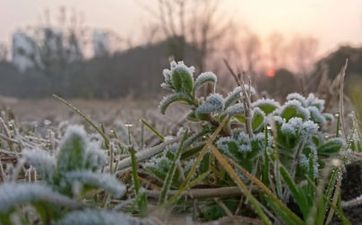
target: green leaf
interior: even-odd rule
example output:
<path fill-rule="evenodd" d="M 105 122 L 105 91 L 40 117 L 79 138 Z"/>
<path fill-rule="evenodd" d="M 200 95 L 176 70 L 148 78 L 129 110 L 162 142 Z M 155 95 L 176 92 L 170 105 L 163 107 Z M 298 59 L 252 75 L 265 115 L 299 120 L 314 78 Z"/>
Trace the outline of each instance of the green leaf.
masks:
<path fill-rule="evenodd" d="M 254 132 L 261 129 L 263 126 L 264 128 L 265 114 L 258 108 L 254 108 L 252 116 L 252 121 L 251 119 L 252 124 L 252 128 Z"/>
<path fill-rule="evenodd" d="M 285 168 L 286 167 L 281 166 L 280 169 L 280 173 L 288 187 L 288 188 L 291 193 L 293 198 L 297 204 L 302 213 L 304 218 L 307 218 L 310 210 L 310 207 L 312 207 L 312 204 L 308 204 L 310 203 L 306 200 L 309 199 L 305 196 L 303 196 L 303 193 L 295 183 L 292 178 L 288 172 Z"/>
<path fill-rule="evenodd" d="M 282 109 L 280 115 L 283 118 L 287 121 L 289 121 L 289 119 L 296 117 L 302 118 L 304 120 L 308 119 L 310 115 L 309 116 L 309 111 L 304 108 L 298 101 L 294 100 L 293 101 L 287 102 Z"/>
<path fill-rule="evenodd" d="M 60 172 L 65 172 L 70 171 L 79 170 L 83 169 L 83 163 L 85 158 L 87 143 L 88 139 L 87 138 L 86 133 L 82 127 L 72 126 L 67 130 L 60 147 L 57 157 L 57 167 Z"/>
<path fill-rule="evenodd" d="M 233 91 L 229 93 L 227 97 L 225 99 L 225 108 L 227 108 L 235 103 L 240 100 L 240 95 L 242 91 L 242 88 L 240 87 L 236 87 Z"/>
<path fill-rule="evenodd" d="M 256 101 L 252 104 L 254 106 L 252 107 L 257 107 L 259 108 L 267 115 L 273 112 L 280 107 L 279 103 L 272 99 L 260 99 Z"/>
<path fill-rule="evenodd" d="M 172 84 L 175 89 L 176 92 L 191 94 L 194 84 L 193 77 L 190 71 L 184 66 L 177 66 L 173 71 L 172 69 L 171 82 Z"/>
<path fill-rule="evenodd" d="M 189 95 L 182 93 L 175 93 L 165 96 L 161 101 L 159 107 L 162 114 L 166 114 L 165 113 L 167 109 L 172 103 L 177 102 L 183 102 L 191 104 L 192 102 L 192 100 Z"/>
<path fill-rule="evenodd" d="M 318 150 L 318 154 L 323 156 L 327 156 L 327 157 L 335 154 L 339 152 L 343 146 L 344 143 L 342 139 L 340 138 L 333 138 L 322 144 L 324 145 L 319 146 Z"/>
<path fill-rule="evenodd" d="M 207 83 L 213 83 L 215 87 L 217 80 L 217 78 L 215 74 L 211 72 L 206 72 L 201 74 L 197 77 L 197 78 L 195 82 L 194 88 L 194 92 L 200 88 L 203 85 Z"/>
<path fill-rule="evenodd" d="M 208 96 L 205 102 L 198 106 L 196 110 L 195 111 L 197 115 L 202 114 L 215 113 L 219 113 L 223 111 L 224 107 L 224 101 L 223 97 L 219 94 L 210 94 L 212 95 Z"/>
<path fill-rule="evenodd" d="M 5 183 L 0 185 L 0 215 L 9 213 L 17 207 L 28 204 L 35 204 L 48 203 L 54 206 L 61 206 L 69 208 L 75 208 L 79 206 L 75 201 L 65 196 L 53 191 L 50 187 L 42 184 L 34 183 Z"/>
<path fill-rule="evenodd" d="M 86 187 L 88 187 L 94 189 L 102 189 L 112 194 L 117 197 L 120 197 L 125 193 L 126 189 L 125 185 L 124 185 L 116 179 L 116 177 L 110 174 L 102 173 L 94 173 L 90 171 L 75 171 L 73 172 L 69 172 L 65 174 L 65 176 L 68 182 L 73 183 L 71 184 L 78 182 Z"/>

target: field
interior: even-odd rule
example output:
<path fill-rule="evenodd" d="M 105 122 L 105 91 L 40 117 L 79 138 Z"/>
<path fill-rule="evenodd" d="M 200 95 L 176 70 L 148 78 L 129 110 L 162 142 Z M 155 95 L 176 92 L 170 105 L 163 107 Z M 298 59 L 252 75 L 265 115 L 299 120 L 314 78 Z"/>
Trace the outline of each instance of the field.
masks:
<path fill-rule="evenodd" d="M 248 82 L 235 75 L 235 87 L 226 95 L 217 94 L 217 76 L 211 72 L 202 73 L 194 79 L 194 70 L 180 62 L 171 62 L 171 68 L 164 71 L 164 82 L 161 86 L 169 93 L 162 97 L 150 99 L 89 100 L 54 98 L 35 100 L 20 100 L 2 97 L 0 103 L 2 108 L 0 142 L 0 224 L 106 224 L 175 224 L 281 224 L 294 225 L 357 224 L 361 222 L 359 214 L 362 194 L 361 181 L 361 143 L 358 119 L 343 102 L 335 102 L 337 113 L 325 110 L 325 101 L 314 94 L 303 96 L 297 93 L 290 93 L 282 103 L 273 99 L 259 97 L 258 93 Z M 210 92 L 205 96 L 201 96 L 206 90 Z"/>

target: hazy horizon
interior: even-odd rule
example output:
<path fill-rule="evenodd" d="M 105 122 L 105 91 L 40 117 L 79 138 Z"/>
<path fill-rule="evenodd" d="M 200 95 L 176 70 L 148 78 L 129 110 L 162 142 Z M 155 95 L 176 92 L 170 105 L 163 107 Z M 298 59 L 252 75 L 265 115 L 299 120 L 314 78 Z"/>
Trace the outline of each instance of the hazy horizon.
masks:
<path fill-rule="evenodd" d="M 337 46 L 344 44 L 349 44 L 353 46 L 358 46 L 362 44 L 362 1 L 356 0 L 348 0 L 344 1 L 336 0 L 308 0 L 304 1 L 290 0 L 277 0 L 273 1 L 263 0 L 248 1 L 246 0 L 224 0 L 221 5 L 224 11 L 232 16 L 236 22 L 247 25 L 253 32 L 258 33 L 263 40 L 273 32 L 279 32 L 289 39 L 295 36 L 310 36 L 319 40 L 319 53 L 324 54 L 337 48 Z M 115 32 L 125 39 L 131 39 L 134 43 L 138 43 L 140 39 L 142 26 L 149 20 L 151 16 L 143 7 L 152 7 L 156 1 L 154 0 L 149 1 L 139 0 L 135 1 L 129 0 L 116 1 L 106 0 L 101 2 L 92 0 L 86 2 L 79 0 L 70 0 L 65 3 L 59 0 L 38 0 L 34 1 L 20 0 L 9 1 L 7 0 L 0 0 L 1 5 L 0 18 L 0 42 L 10 43 L 12 33 L 19 29 L 39 23 L 41 16 L 47 8 L 54 13 L 62 6 L 79 11 L 84 15 L 85 23 L 88 27 L 107 29 L 111 30 Z"/>

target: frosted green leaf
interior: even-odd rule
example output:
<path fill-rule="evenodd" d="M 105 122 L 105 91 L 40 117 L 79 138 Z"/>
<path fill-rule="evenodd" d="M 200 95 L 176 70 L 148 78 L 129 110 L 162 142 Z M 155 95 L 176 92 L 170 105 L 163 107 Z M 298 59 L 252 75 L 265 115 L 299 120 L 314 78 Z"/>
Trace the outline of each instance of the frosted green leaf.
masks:
<path fill-rule="evenodd" d="M 299 101 L 295 100 L 291 100 L 289 101 L 283 105 L 280 111 L 280 116 L 286 120 L 287 121 L 292 118 L 297 117 L 301 118 L 304 120 L 305 120 L 309 119 L 310 115 L 309 111 L 303 107 L 301 103 Z"/>
<path fill-rule="evenodd" d="M 325 101 L 316 97 L 313 93 L 309 94 L 306 100 L 306 105 L 308 106 L 312 106 L 316 107 L 321 113 L 324 109 Z"/>
<path fill-rule="evenodd" d="M 224 102 L 223 97 L 219 94 L 211 94 L 211 95 L 207 97 L 206 101 L 204 103 L 197 107 L 196 112 L 198 114 L 217 113 L 219 113 L 223 111 L 224 107 Z"/>
<path fill-rule="evenodd" d="M 176 92 L 180 92 L 184 93 L 191 94 L 194 84 L 193 74 L 194 70 L 193 67 L 188 67 L 181 61 L 177 63 L 172 62 L 171 67 L 171 79 L 170 81 L 172 85 Z"/>
<path fill-rule="evenodd" d="M 324 116 L 319 110 L 316 106 L 310 106 L 306 109 L 308 109 L 310 113 L 310 119 L 319 124 L 325 124 L 326 122 L 326 120 Z"/>
<path fill-rule="evenodd" d="M 54 157 L 50 156 L 48 152 L 41 150 L 25 150 L 23 153 L 23 157 L 27 163 L 34 167 L 41 177 L 43 179 L 50 183 L 52 183 L 53 176 L 55 172 L 56 168 L 56 162 Z"/>
<path fill-rule="evenodd" d="M 319 155 L 328 156 L 330 156 L 337 153 L 341 150 L 344 145 L 344 143 L 343 139 L 339 138 L 333 138 L 327 141 L 322 145 L 318 147 L 318 151 L 317 149 Z"/>
<path fill-rule="evenodd" d="M 279 108 L 280 106 L 280 104 L 276 101 L 272 99 L 260 99 L 252 103 L 253 108 L 254 107 L 258 107 L 259 108 L 267 115 L 273 112 Z"/>
<path fill-rule="evenodd" d="M 50 203 L 59 206 L 69 207 L 72 208 L 77 207 L 77 203 L 71 199 L 58 193 L 53 191 L 50 187 L 44 185 L 33 183 L 5 183 L 0 186 L 0 214 L 4 214 L 9 212 L 17 207 L 25 204 L 40 203 Z"/>
<path fill-rule="evenodd" d="M 242 103 L 238 103 L 236 104 L 235 104 L 229 107 L 225 110 L 223 114 L 225 114 L 231 116 L 237 115 L 239 114 L 243 114 L 244 112 L 244 105 Z"/>
<path fill-rule="evenodd" d="M 306 106 L 306 101 L 305 97 L 304 97 L 298 93 L 292 93 L 288 94 L 288 95 L 286 99 L 289 101 L 295 100 L 301 103 L 302 106 Z"/>
<path fill-rule="evenodd" d="M 160 103 L 159 108 L 161 113 L 164 115 L 167 109 L 172 103 L 177 102 L 191 103 L 192 101 L 192 100 L 187 94 L 181 93 L 173 93 L 175 94 L 171 94 L 164 97 L 163 98 Z"/>
<path fill-rule="evenodd" d="M 335 118 L 334 118 L 333 114 L 329 113 L 323 113 L 323 115 L 326 120 L 327 121 L 329 122 L 333 122 Z"/>
<path fill-rule="evenodd" d="M 73 183 L 75 182 L 89 187 L 97 188 L 101 188 L 117 197 L 120 197 L 125 193 L 126 189 L 124 185 L 115 178 L 115 176 L 109 174 L 103 173 L 94 173 L 90 171 L 75 171 L 73 172 L 69 172 L 65 174 L 65 177 L 68 182 Z"/>
<path fill-rule="evenodd" d="M 214 73 L 210 72 L 205 72 L 201 74 L 197 77 L 197 78 L 195 82 L 194 89 L 194 91 L 198 90 L 201 86 L 207 83 L 213 83 L 215 88 L 215 86 L 217 81 L 217 77 Z"/>
<path fill-rule="evenodd" d="M 89 140 L 85 131 L 82 127 L 78 126 L 70 126 L 67 130 L 60 146 L 59 151 L 57 157 L 57 164 L 59 172 L 64 172 L 68 171 L 79 170 L 83 168 L 83 161 L 85 157 L 87 147 Z"/>
<path fill-rule="evenodd" d="M 265 120 L 265 115 L 263 111 L 257 107 L 253 109 L 252 114 L 252 118 L 251 122 L 253 131 L 256 131 L 261 129 L 262 128 L 263 128 Z"/>
<path fill-rule="evenodd" d="M 240 100 L 240 95 L 242 91 L 242 88 L 240 87 L 236 87 L 233 91 L 229 93 L 225 99 L 225 108 L 227 108 L 232 105 L 236 103 L 236 102 Z"/>
<path fill-rule="evenodd" d="M 88 144 L 87 150 L 85 154 L 84 163 L 84 168 L 93 171 L 97 171 L 99 170 L 106 165 L 107 157 L 104 151 L 100 151 L 100 144 L 95 142 L 92 142 Z"/>

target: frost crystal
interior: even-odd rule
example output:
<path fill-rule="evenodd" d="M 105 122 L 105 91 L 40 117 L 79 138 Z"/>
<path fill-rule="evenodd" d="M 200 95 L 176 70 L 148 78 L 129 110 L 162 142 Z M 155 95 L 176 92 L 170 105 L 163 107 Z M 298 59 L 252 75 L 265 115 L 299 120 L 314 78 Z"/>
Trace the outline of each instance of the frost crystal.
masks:
<path fill-rule="evenodd" d="M 159 108 L 162 114 L 165 114 L 166 111 L 169 106 L 173 103 L 177 101 L 190 102 L 191 100 L 189 96 L 187 94 L 183 93 L 176 93 L 168 95 L 164 97 L 163 97 L 161 101 L 160 100 Z"/>
<path fill-rule="evenodd" d="M 261 108 L 264 112 L 264 113 L 268 114 L 273 112 L 280 107 L 280 106 L 279 102 L 278 102 L 273 99 L 266 99 L 262 98 L 264 99 L 259 99 L 256 101 L 252 103 L 252 107 L 257 107 Z"/>
<path fill-rule="evenodd" d="M 307 109 L 309 110 L 311 117 L 311 119 L 315 122 L 320 123 L 318 124 L 322 124 L 326 123 L 326 120 L 324 116 L 323 115 L 316 106 L 309 106 Z"/>
<path fill-rule="evenodd" d="M 299 159 L 298 161 L 299 167 L 300 165 L 303 169 L 307 170 L 309 167 L 309 161 L 306 155 L 302 153 L 299 155 Z"/>
<path fill-rule="evenodd" d="M 104 152 L 99 150 L 101 144 L 93 142 L 91 143 L 90 143 L 85 154 L 85 167 L 91 170 L 92 171 L 96 171 L 100 169 L 104 166 L 105 166 L 107 159 L 107 157 Z"/>
<path fill-rule="evenodd" d="M 225 110 L 224 114 L 229 114 L 227 115 L 231 116 L 239 114 L 243 114 L 244 112 L 244 107 L 242 103 L 238 103 L 229 107 Z"/>
<path fill-rule="evenodd" d="M 28 163 L 36 169 L 38 173 L 42 176 L 42 178 L 50 182 L 54 174 L 56 166 L 56 163 L 55 158 L 50 156 L 49 153 L 42 150 L 26 150 L 23 152 L 23 156 L 27 163 Z"/>
<path fill-rule="evenodd" d="M 177 69 L 182 69 L 187 71 L 191 73 L 192 75 L 195 71 L 195 68 L 193 66 L 189 67 L 186 66 L 183 61 L 180 61 L 176 63 L 177 62 L 173 61 L 170 64 L 171 70 L 171 74 Z"/>
<path fill-rule="evenodd" d="M 214 73 L 210 72 L 205 72 L 201 74 L 197 77 L 197 78 L 195 82 L 195 90 L 196 90 L 204 84 L 208 82 L 211 82 L 216 83 L 217 81 L 217 77 Z"/>
<path fill-rule="evenodd" d="M 301 102 L 297 100 L 291 100 L 287 102 L 280 108 L 280 113 L 284 118 L 284 115 L 288 109 L 293 108 L 296 112 L 296 114 L 295 115 L 291 115 L 291 117 L 298 116 L 302 116 L 305 120 L 309 119 L 310 115 L 310 112 L 306 109 L 303 107 Z"/>
<path fill-rule="evenodd" d="M 223 97 L 219 94 L 211 94 L 213 95 L 208 96 L 205 102 L 196 109 L 196 113 L 200 114 L 205 113 L 213 113 L 217 112 L 219 113 L 223 111 L 224 107 L 224 102 Z"/>
<path fill-rule="evenodd" d="M 304 97 L 298 93 L 292 93 L 288 95 L 286 99 L 289 101 L 293 100 L 297 100 L 299 102 L 304 106 L 306 106 L 306 101 L 305 97 Z"/>
<path fill-rule="evenodd" d="M 240 87 L 236 87 L 233 91 L 229 93 L 225 99 L 225 108 L 226 108 L 237 102 L 239 99 L 240 101 L 240 95 L 242 91 L 242 88 Z"/>
<path fill-rule="evenodd" d="M 312 121 L 309 120 L 304 122 L 302 127 L 306 135 L 307 134 L 311 134 L 309 135 L 317 133 L 319 128 L 318 124 L 317 124 Z"/>
<path fill-rule="evenodd" d="M 76 225 L 74 224 L 81 225 L 120 225 L 118 224 L 127 225 L 134 225 L 141 224 L 140 222 L 124 214 L 119 212 L 102 210 L 91 209 L 87 209 L 82 211 L 74 211 L 67 214 L 59 221 L 55 225 Z"/>
<path fill-rule="evenodd" d="M 306 105 L 311 106 L 317 107 L 320 112 L 322 112 L 324 109 L 325 101 L 316 97 L 315 95 L 311 93 L 311 95 L 310 93 L 306 100 Z"/>

